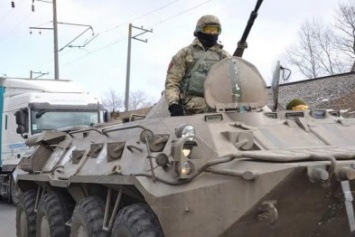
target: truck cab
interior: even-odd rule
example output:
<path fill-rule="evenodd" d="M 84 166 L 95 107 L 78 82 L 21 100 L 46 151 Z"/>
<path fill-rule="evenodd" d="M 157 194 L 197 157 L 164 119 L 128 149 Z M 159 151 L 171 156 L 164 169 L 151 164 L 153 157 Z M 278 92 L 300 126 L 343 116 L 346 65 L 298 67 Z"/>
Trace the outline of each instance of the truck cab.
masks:
<path fill-rule="evenodd" d="M 12 179 L 12 173 L 23 156 L 29 149 L 24 142 L 28 137 L 40 133 L 47 130 L 54 130 L 76 126 L 92 126 L 98 123 L 104 122 L 104 110 L 100 100 L 96 97 L 86 92 L 80 85 L 69 80 L 55 80 L 12 78 L 0 78 L 0 122 L 1 126 L 0 135 L 0 196 L 9 198 L 12 202 L 16 203 L 16 195 L 15 184 Z"/>

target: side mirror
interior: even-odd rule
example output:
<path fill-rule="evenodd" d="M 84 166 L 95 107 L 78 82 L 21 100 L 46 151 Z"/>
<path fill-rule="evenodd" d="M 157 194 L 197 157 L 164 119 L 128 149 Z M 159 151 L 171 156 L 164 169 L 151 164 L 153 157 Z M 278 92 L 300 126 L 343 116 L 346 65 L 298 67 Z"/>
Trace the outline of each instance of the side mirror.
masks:
<path fill-rule="evenodd" d="M 17 129 L 16 127 L 16 133 L 21 134 L 25 133 L 26 131 L 25 126 L 21 125 L 18 125 Z"/>
<path fill-rule="evenodd" d="M 281 67 L 280 61 L 277 61 L 275 69 L 273 75 L 271 86 L 273 96 L 273 100 L 274 104 L 273 107 L 273 111 L 276 111 L 278 106 L 279 88 L 279 87 L 281 72 L 282 70 L 282 78 L 283 82 L 287 81 L 290 78 L 291 74 L 291 70 L 282 66 Z"/>
<path fill-rule="evenodd" d="M 17 133 L 23 135 L 21 134 L 28 133 L 28 123 L 27 125 L 28 119 L 28 113 L 27 109 L 21 109 L 14 114 L 16 118 L 16 123 L 18 126 L 16 130 Z"/>
<path fill-rule="evenodd" d="M 23 125 L 23 127 L 26 123 L 26 117 L 24 112 L 22 109 L 18 111 L 14 114 L 16 118 L 16 124 L 19 125 Z"/>
<path fill-rule="evenodd" d="M 103 113 L 103 117 L 104 121 L 102 122 L 109 122 L 110 120 L 110 114 L 106 109 Z"/>

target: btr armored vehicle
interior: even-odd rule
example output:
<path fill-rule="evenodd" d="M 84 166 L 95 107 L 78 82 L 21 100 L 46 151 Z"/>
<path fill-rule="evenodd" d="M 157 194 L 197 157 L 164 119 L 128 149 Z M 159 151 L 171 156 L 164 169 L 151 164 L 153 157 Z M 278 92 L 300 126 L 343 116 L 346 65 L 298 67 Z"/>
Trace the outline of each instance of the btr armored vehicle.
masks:
<path fill-rule="evenodd" d="M 344 119 L 335 111 L 322 110 L 265 112 L 266 96 L 266 85 L 255 67 L 241 58 L 230 57 L 214 65 L 205 81 L 205 98 L 212 112 L 178 117 L 169 117 L 164 96 L 155 106 L 145 119 L 122 124 L 108 123 L 76 130 L 60 131 L 49 131 L 28 138 L 27 143 L 32 149 L 23 157 L 19 167 L 18 184 L 23 193 L 17 208 L 17 236 L 46 236 L 87 236 L 212 236 L 347 236 L 355 229 L 353 195 L 355 172 L 355 119 Z"/>
<path fill-rule="evenodd" d="M 208 112 L 186 116 L 170 117 L 164 95 L 143 120 L 132 115 L 127 123 L 104 123 L 79 129 L 53 130 L 29 137 L 26 144 L 32 148 L 23 157 L 18 167 L 17 183 L 22 191 L 16 214 L 17 237 L 61 237 L 65 236 L 80 237 L 110 236 L 115 237 L 214 237 L 218 236 L 241 237 L 316 237 L 354 236 L 355 224 L 353 195 L 355 188 L 355 119 L 345 119 L 336 111 L 317 109 L 301 111 L 272 111 L 266 107 L 267 95 L 266 84 L 255 66 L 239 57 L 229 57 L 215 64 L 209 72 L 204 85 L 204 95 L 209 108 Z"/>

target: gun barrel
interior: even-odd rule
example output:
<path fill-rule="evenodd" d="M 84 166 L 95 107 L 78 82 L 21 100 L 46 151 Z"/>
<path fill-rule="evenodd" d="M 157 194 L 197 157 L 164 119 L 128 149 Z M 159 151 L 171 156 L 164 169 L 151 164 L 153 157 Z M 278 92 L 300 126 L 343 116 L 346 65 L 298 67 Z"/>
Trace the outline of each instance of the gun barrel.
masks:
<path fill-rule="evenodd" d="M 251 29 L 258 14 L 258 11 L 263 1 L 264 0 L 258 0 L 254 9 L 251 13 L 245 29 L 242 36 L 241 40 L 238 42 L 238 46 L 233 55 L 234 56 L 242 57 L 245 48 L 246 50 L 247 46 L 247 45 L 246 41 Z"/>

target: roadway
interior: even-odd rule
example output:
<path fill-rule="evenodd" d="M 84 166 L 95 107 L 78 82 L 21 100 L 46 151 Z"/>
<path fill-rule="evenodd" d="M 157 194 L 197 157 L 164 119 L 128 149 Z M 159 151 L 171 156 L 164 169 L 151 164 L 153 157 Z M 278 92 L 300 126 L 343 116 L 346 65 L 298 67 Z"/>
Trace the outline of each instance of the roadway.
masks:
<path fill-rule="evenodd" d="M 5 200 L 0 200 L 0 236 L 9 237 L 15 237 L 16 235 L 16 219 L 15 221 L 16 213 L 16 207 L 11 204 L 10 204 Z"/>

